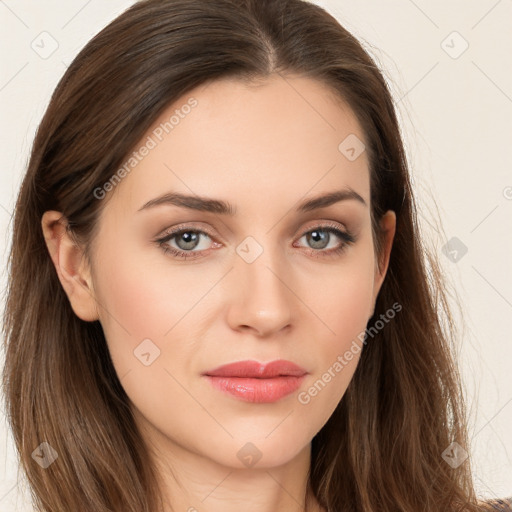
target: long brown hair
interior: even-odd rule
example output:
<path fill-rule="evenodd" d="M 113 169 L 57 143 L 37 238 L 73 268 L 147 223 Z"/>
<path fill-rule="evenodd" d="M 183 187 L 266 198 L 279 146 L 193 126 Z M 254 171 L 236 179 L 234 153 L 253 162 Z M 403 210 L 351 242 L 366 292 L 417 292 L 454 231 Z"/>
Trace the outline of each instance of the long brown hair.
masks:
<path fill-rule="evenodd" d="M 28 478 L 35 505 L 44 512 L 156 512 L 162 505 L 156 475 L 128 405 L 128 398 L 113 367 L 100 322 L 84 322 L 74 314 L 49 255 L 41 228 L 41 217 L 47 209 L 62 212 L 75 239 L 88 258 L 104 199 L 98 202 L 93 191 L 109 180 L 166 106 L 197 86 L 225 76 L 252 81 L 273 73 L 296 74 L 322 81 L 351 106 L 367 137 L 370 166 L 372 225 L 376 254 L 380 254 L 382 240 L 377 221 L 389 209 L 397 213 L 397 228 L 389 266 L 370 325 L 397 302 L 404 309 L 364 347 L 354 377 L 333 415 L 313 440 L 309 485 L 320 504 L 329 512 L 426 512 L 479 510 L 470 469 L 470 457 L 454 469 L 441 456 L 453 441 L 468 450 L 462 387 L 452 354 L 455 329 L 437 262 L 422 243 L 407 163 L 393 101 L 380 70 L 358 41 L 321 7 L 300 0 L 147 0 L 136 3 L 101 31 L 82 50 L 61 78 L 37 132 L 27 171 L 16 203 L 4 325 L 6 356 L 3 383 L 8 416 L 23 469 Z M 45 441 L 59 457 L 45 469 L 35 463 L 32 453 Z"/>

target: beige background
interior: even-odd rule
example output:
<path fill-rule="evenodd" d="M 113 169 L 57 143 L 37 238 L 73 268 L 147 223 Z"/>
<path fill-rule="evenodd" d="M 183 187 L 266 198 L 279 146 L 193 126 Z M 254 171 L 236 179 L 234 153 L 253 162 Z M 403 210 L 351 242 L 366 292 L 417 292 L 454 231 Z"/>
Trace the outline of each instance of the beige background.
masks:
<path fill-rule="evenodd" d="M 512 30 L 512 0 L 448 1 L 405 0 L 377 1 L 324 0 L 315 2 L 329 10 L 350 31 L 359 38 L 384 70 L 399 106 L 403 130 L 420 207 L 421 222 L 459 296 L 464 315 L 458 322 L 466 327 L 458 351 L 470 413 L 471 452 L 474 459 L 474 479 L 480 497 L 512 496 L 512 385 L 511 374 L 512 346 L 509 322 L 512 318 L 512 159 L 510 149 L 512 142 Z M 1 46 L 0 98 L 1 118 L 0 216 L 2 272 L 1 287 L 5 288 L 5 266 L 10 239 L 10 217 L 36 129 L 54 88 L 66 67 L 87 41 L 118 14 L 134 2 L 124 0 L 76 0 L 58 1 L 0 0 Z M 26 486 L 18 470 L 12 439 L 5 422 L 2 403 L 0 422 L 0 511 L 29 511 Z M 46 38 L 45 48 L 58 43 L 58 48 L 46 59 L 31 48 L 42 38 Z M 446 256 L 442 249 L 450 239 L 449 252 Z"/>

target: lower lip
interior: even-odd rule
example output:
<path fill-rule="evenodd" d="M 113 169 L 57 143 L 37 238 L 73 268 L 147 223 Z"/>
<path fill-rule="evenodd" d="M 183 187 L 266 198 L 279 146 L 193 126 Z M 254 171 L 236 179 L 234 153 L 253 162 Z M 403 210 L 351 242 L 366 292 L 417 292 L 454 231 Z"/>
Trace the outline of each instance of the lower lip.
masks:
<path fill-rule="evenodd" d="M 300 386 L 305 376 L 305 375 L 299 377 L 293 376 L 283 376 L 272 378 L 247 378 L 206 376 L 213 387 L 244 401 L 255 403 L 268 403 L 275 402 L 297 390 Z"/>

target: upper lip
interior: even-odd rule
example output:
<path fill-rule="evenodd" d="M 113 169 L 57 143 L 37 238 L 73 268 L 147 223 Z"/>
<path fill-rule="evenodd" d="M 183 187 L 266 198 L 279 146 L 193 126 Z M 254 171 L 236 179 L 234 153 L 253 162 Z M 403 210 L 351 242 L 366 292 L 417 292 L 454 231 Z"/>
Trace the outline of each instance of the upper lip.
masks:
<path fill-rule="evenodd" d="M 291 361 L 283 360 L 278 360 L 272 361 L 266 364 L 251 360 L 247 360 L 226 364 L 204 373 L 204 375 L 210 376 L 231 377 L 262 378 L 269 378 L 281 376 L 293 376 L 300 377 L 308 372 Z"/>

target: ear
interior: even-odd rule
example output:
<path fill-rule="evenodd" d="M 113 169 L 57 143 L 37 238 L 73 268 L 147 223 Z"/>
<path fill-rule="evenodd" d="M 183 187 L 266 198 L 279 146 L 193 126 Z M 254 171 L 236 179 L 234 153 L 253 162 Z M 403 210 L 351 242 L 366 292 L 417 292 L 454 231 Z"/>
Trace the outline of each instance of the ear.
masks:
<path fill-rule="evenodd" d="M 94 321 L 99 319 L 98 311 L 93 289 L 90 271 L 83 257 L 83 251 L 67 229 L 67 221 L 61 213 L 56 211 L 47 211 L 43 214 L 41 222 L 43 233 L 49 253 L 57 272 L 58 277 L 64 290 L 67 295 L 73 310 L 78 317 L 85 321 Z"/>
<path fill-rule="evenodd" d="M 396 215 L 394 211 L 388 210 L 382 217 L 380 223 L 381 229 L 384 233 L 384 237 L 382 251 L 380 259 L 376 261 L 375 268 L 374 290 L 373 299 L 373 306 L 372 317 L 374 312 L 376 300 L 387 272 L 389 264 L 390 256 L 396 228 Z"/>

